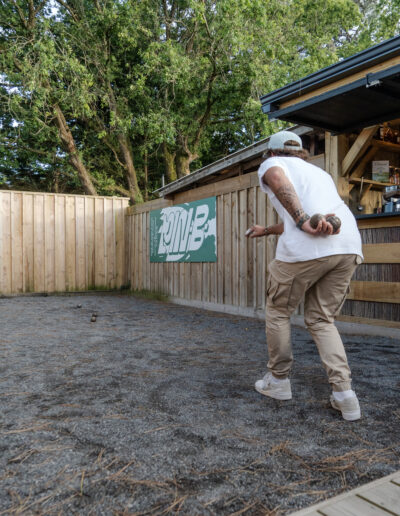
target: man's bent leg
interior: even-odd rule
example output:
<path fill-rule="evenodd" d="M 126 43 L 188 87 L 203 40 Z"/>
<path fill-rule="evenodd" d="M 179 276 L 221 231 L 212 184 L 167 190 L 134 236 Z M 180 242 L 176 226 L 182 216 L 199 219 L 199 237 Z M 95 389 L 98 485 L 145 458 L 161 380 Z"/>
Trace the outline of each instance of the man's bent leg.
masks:
<path fill-rule="evenodd" d="M 306 293 L 305 308 L 305 323 L 317 346 L 323 364 L 334 392 L 347 391 L 351 389 L 351 375 L 343 343 L 338 331 L 334 324 L 335 316 L 339 313 L 346 296 L 351 278 L 357 265 L 356 255 L 337 255 L 329 257 L 332 269 L 312 286 Z"/>
<path fill-rule="evenodd" d="M 288 263 L 275 260 L 269 265 L 269 275 L 267 289 L 266 314 L 266 334 L 269 357 L 268 368 L 275 378 L 283 379 L 288 377 L 293 361 L 291 338 L 290 316 L 298 305 L 311 281 L 309 277 L 309 271 L 317 269 L 313 262 Z"/>
<path fill-rule="evenodd" d="M 272 303 L 267 298 L 266 313 L 266 335 L 269 358 L 267 366 L 275 378 L 283 379 L 288 377 L 293 361 L 291 338 L 290 316 L 284 310 L 274 307 Z"/>

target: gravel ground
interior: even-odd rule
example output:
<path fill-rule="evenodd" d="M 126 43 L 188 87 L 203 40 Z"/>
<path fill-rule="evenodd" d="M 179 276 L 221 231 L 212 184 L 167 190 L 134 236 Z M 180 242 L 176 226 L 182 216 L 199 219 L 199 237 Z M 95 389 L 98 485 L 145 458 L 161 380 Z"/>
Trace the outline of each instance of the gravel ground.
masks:
<path fill-rule="evenodd" d="M 126 515 L 179 513 L 186 515 L 237 515 L 286 514 L 400 469 L 399 390 L 400 340 L 380 337 L 348 336 L 344 338 L 364 417 L 353 424 L 345 421 L 327 404 L 330 392 L 316 349 L 305 329 L 293 329 L 295 364 L 292 376 L 293 400 L 282 402 L 263 397 L 253 389 L 254 381 L 262 376 L 267 361 L 263 321 L 204 311 L 131 296 L 89 295 L 0 299 L 0 452 L 0 514 L 43 514 Z M 97 322 L 90 322 L 93 311 L 98 313 Z"/>

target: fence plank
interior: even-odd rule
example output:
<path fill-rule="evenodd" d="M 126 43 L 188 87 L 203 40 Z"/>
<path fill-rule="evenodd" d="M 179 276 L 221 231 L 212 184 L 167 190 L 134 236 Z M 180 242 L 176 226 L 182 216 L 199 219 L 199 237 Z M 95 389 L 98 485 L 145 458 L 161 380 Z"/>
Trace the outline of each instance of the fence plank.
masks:
<path fill-rule="evenodd" d="M 104 223 L 104 199 L 95 198 L 95 234 L 94 238 L 95 258 L 95 286 L 101 288 L 105 286 L 106 279 L 105 272 L 105 256 Z"/>
<path fill-rule="evenodd" d="M 55 251 L 55 287 L 56 291 L 66 291 L 66 240 L 65 217 L 65 208 L 66 196 L 57 196 L 55 200 L 55 240 L 56 244 Z"/>
<path fill-rule="evenodd" d="M 85 251 L 86 265 L 86 289 L 92 289 L 95 285 L 95 246 L 94 242 L 95 236 L 95 198 L 85 197 L 84 211 L 85 223 L 85 243 L 86 247 Z"/>
<path fill-rule="evenodd" d="M 86 288 L 86 271 L 85 240 L 85 203 L 83 198 L 78 197 L 74 199 L 75 201 L 75 260 L 76 276 L 74 289 L 83 290 Z"/>
<path fill-rule="evenodd" d="M 254 284 L 255 254 L 255 244 L 254 240 L 246 237 L 244 239 L 247 250 L 247 299 L 246 306 L 254 306 L 254 302 L 255 294 Z M 255 194 L 256 189 L 254 187 L 247 190 L 247 200 L 246 221 L 245 225 L 246 227 L 245 231 L 252 225 L 254 224 Z"/>
<path fill-rule="evenodd" d="M 115 231 L 114 212 L 113 199 L 104 199 L 105 233 L 104 237 L 105 241 L 105 249 L 106 271 L 106 280 L 105 285 L 114 288 L 115 286 Z"/>
<path fill-rule="evenodd" d="M 66 195 L 65 212 L 65 220 L 66 242 L 66 289 L 72 291 L 76 288 L 76 231 L 75 208 L 75 198 Z"/>
<path fill-rule="evenodd" d="M 247 245 L 247 238 L 244 236 L 247 229 L 247 190 L 243 190 L 239 192 L 239 224 L 238 231 L 239 253 L 239 305 L 246 308 L 248 300 L 247 277 L 247 269 L 248 271 L 247 256 L 248 252 Z"/>
<path fill-rule="evenodd" d="M 33 242 L 33 196 L 28 194 L 23 197 L 23 262 L 24 284 L 24 292 L 34 292 L 34 265 Z"/>
<path fill-rule="evenodd" d="M 45 196 L 44 218 L 45 232 L 44 239 L 45 237 L 45 292 L 54 292 L 55 288 L 55 196 Z"/>
<path fill-rule="evenodd" d="M 114 214 L 115 242 L 115 287 L 120 288 L 127 283 L 127 278 L 125 275 L 125 271 L 127 271 L 124 254 L 130 250 L 125 247 L 125 219 L 122 201 L 118 200 L 114 200 Z"/>
<path fill-rule="evenodd" d="M 34 240 L 33 244 L 34 254 L 34 288 L 35 292 L 45 292 L 45 242 L 44 219 L 44 195 L 39 195 L 34 197 L 33 208 L 34 231 L 33 236 Z"/>
<path fill-rule="evenodd" d="M 261 237 L 256 239 L 256 249 L 257 261 L 255 283 L 256 283 L 257 297 L 256 307 L 259 309 L 265 307 L 265 288 L 266 276 L 265 272 L 266 250 L 267 237 Z M 257 189 L 257 225 L 266 226 L 266 195 L 259 189 Z"/>
<path fill-rule="evenodd" d="M 1 265 L 0 290 L 2 294 L 7 294 L 11 293 L 12 287 L 12 266 L 11 243 L 11 197 L 12 193 L 2 193 L 0 209 L 1 224 L 0 229 L 0 237 L 2 240 L 1 254 L 2 253 Z"/>
<path fill-rule="evenodd" d="M 223 195 L 224 224 L 223 232 L 225 236 L 224 241 L 224 265 L 223 269 L 224 281 L 224 303 L 232 305 L 232 227 L 231 207 L 232 201 L 232 194 L 231 193 Z"/>
<path fill-rule="evenodd" d="M 11 230 L 12 246 L 11 250 L 12 262 L 12 270 L 11 291 L 14 293 L 18 293 L 23 292 L 23 227 L 22 229 L 23 222 L 23 197 L 21 193 L 14 192 L 12 195 L 11 218 Z"/>

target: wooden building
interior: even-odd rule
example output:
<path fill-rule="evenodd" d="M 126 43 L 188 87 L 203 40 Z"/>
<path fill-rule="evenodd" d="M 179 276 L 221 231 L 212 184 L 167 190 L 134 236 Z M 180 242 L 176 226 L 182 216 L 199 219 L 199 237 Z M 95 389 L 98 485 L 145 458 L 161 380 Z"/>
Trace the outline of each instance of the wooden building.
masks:
<path fill-rule="evenodd" d="M 400 37 L 395 37 L 262 97 L 262 110 L 272 118 L 295 123 L 291 130 L 301 135 L 311 154 L 311 161 L 332 175 L 341 195 L 356 215 L 362 236 L 365 261 L 358 269 L 351 284 L 351 289 L 340 319 L 400 327 L 400 203 L 396 203 L 400 190 L 396 185 L 400 171 Z M 129 209 L 130 255 L 128 262 L 132 265 L 129 274 L 132 288 L 159 291 L 169 295 L 174 301 L 232 313 L 261 316 L 264 310 L 266 270 L 275 253 L 276 237 L 247 240 L 243 234 L 252 223 L 273 224 L 277 216 L 258 185 L 257 170 L 266 147 L 266 139 L 207 166 L 158 190 L 161 199 Z M 150 263 L 148 254 L 149 214 L 151 210 L 210 197 L 217 197 L 217 263 Z"/>
<path fill-rule="evenodd" d="M 351 285 L 351 292 L 342 312 L 343 317 L 355 317 L 365 320 L 375 319 L 396 322 L 400 321 L 400 103 L 400 37 L 397 36 L 263 97 L 262 108 L 272 118 L 300 123 L 305 123 L 325 131 L 325 169 L 334 177 L 341 195 L 356 215 L 362 237 L 365 261 L 356 272 Z"/>

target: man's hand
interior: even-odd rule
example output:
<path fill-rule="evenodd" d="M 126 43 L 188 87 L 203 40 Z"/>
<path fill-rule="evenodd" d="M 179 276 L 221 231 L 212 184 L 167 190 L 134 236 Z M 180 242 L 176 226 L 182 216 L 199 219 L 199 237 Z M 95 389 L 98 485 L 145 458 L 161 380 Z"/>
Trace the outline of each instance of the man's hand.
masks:
<path fill-rule="evenodd" d="M 263 226 L 258 225 L 254 225 L 248 230 L 252 230 L 251 231 L 248 235 L 246 231 L 246 236 L 251 238 L 255 238 L 259 237 L 266 236 L 265 227 Z"/>
<path fill-rule="evenodd" d="M 309 219 L 302 225 L 301 229 L 305 232 L 314 236 L 319 236 L 336 234 L 340 233 L 340 227 L 334 234 L 333 227 L 331 223 L 327 222 L 326 218 L 330 216 L 335 216 L 335 214 L 326 214 L 323 219 L 321 219 L 315 229 L 311 228 L 310 219 Z"/>

